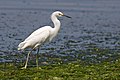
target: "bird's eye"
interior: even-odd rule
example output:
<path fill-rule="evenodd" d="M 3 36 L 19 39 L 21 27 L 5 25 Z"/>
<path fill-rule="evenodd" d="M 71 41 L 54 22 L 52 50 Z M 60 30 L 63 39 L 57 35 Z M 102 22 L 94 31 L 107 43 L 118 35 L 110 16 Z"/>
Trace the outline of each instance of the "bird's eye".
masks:
<path fill-rule="evenodd" d="M 61 15 L 60 12 L 59 15 Z"/>

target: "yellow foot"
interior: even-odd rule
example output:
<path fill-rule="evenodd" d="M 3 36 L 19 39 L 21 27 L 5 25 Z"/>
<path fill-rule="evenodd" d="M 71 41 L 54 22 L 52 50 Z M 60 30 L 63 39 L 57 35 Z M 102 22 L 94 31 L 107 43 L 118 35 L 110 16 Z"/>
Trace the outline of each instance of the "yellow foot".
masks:
<path fill-rule="evenodd" d="M 26 67 L 22 67 L 21 69 L 26 69 Z"/>
<path fill-rule="evenodd" d="M 43 68 L 39 67 L 36 67 L 36 68 L 41 70 Z"/>

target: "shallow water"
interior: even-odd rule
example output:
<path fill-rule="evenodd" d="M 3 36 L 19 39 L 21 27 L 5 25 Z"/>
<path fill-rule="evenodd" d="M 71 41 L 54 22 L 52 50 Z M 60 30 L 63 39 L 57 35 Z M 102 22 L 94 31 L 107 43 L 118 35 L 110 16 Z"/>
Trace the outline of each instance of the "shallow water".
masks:
<path fill-rule="evenodd" d="M 120 1 L 118 0 L 75 0 L 77 1 L 69 0 L 65 0 L 67 1 L 61 0 L 55 0 L 57 1 L 51 0 L 10 0 L 12 1 L 6 0 L 0 0 L 0 50 L 1 62 L 8 61 L 12 61 L 13 58 L 14 60 L 14 56 L 10 58 L 10 55 L 17 55 L 15 54 L 22 53 L 17 51 L 17 45 L 22 41 L 33 31 L 44 25 L 49 25 L 53 26 L 51 21 L 50 18 L 51 13 L 56 10 L 59 10 L 72 17 L 72 19 L 64 18 L 66 17 L 60 18 L 62 24 L 61 29 L 58 35 L 52 42 L 41 47 L 41 53 L 55 54 L 58 56 L 64 56 L 69 54 L 71 56 L 77 52 L 80 54 L 81 52 L 79 51 L 84 50 L 91 49 L 95 47 L 105 49 L 109 49 L 113 51 L 119 51 L 120 47 L 120 14 L 119 16 L 120 10 Z M 66 54 L 62 54 L 60 53 L 65 53 Z"/>

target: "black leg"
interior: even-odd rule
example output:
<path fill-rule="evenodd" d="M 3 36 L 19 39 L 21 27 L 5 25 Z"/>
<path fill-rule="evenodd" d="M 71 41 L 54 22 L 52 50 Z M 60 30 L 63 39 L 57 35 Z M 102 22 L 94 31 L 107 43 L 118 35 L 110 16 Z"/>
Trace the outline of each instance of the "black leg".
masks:
<path fill-rule="evenodd" d="M 36 57 L 36 63 L 38 69 L 38 58 L 39 48 L 38 46 Z"/>

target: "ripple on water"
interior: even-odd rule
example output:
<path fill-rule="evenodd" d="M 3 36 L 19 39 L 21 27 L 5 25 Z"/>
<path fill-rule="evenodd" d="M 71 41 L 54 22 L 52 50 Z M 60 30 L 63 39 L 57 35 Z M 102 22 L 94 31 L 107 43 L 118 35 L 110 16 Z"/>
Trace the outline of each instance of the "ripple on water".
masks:
<path fill-rule="evenodd" d="M 57 61 L 65 61 L 65 62 L 79 59 L 93 62 L 95 61 L 106 60 L 110 58 L 111 60 L 119 58 L 117 57 L 120 47 L 120 30 L 119 23 L 120 19 L 119 14 L 119 4 L 114 4 L 118 2 L 116 2 L 112 3 L 112 1 L 102 1 L 103 4 L 99 3 L 101 1 L 88 0 L 90 1 L 85 0 L 78 4 L 79 1 L 77 1 L 77 5 L 75 5 L 76 3 L 71 4 L 72 1 L 71 1 L 67 4 L 66 3 L 66 1 L 60 3 L 53 2 L 54 8 L 58 8 L 57 10 L 59 9 L 57 5 L 55 4 L 59 4 L 59 5 L 64 12 L 69 15 L 73 17 L 70 19 L 64 18 L 61 20 L 62 24 L 61 30 L 57 37 L 49 44 L 46 44 L 41 47 L 41 52 L 40 52 L 42 56 L 41 61 L 46 61 L 51 60 L 51 63 Z M 22 53 L 17 51 L 17 45 L 23 40 L 33 31 L 46 24 L 51 25 L 51 23 L 50 19 L 48 19 L 50 14 L 53 12 L 53 6 L 52 6 L 48 7 L 51 8 L 52 7 L 52 9 L 47 9 L 44 6 L 45 9 L 37 9 L 35 8 L 40 6 L 38 6 L 31 3 L 29 6 L 26 6 L 25 9 L 13 8 L 7 10 L 1 9 L 0 12 L 0 53 L 1 59 L 0 57 L 0 62 L 9 62 L 17 60 L 18 62 L 22 62 L 22 60 L 25 60 L 25 56 L 28 50 L 22 54 L 20 54 Z M 73 7 L 69 10 L 68 6 L 63 5 L 63 3 L 65 2 L 65 4 Z M 110 53 L 105 51 L 108 49 L 113 52 Z M 104 49 L 99 52 L 95 51 L 98 49 Z M 31 10 L 31 5 L 35 6 Z M 28 5 L 27 2 L 23 4 L 21 4 L 25 6 L 24 4 Z M 18 5 L 22 3 L 21 2 L 17 2 Z M 104 5 L 106 3 L 110 3 L 108 4 Z M 113 9 L 112 6 L 116 8 Z M 10 3 L 11 7 L 14 7 L 11 5 Z M 2 3 L 1 6 L 3 5 Z M 55 58 L 57 59 L 52 59 Z"/>

